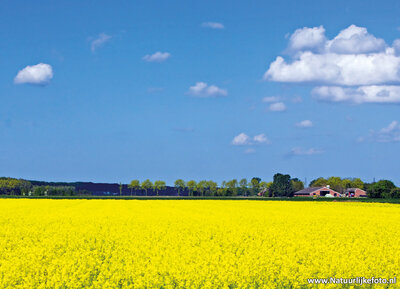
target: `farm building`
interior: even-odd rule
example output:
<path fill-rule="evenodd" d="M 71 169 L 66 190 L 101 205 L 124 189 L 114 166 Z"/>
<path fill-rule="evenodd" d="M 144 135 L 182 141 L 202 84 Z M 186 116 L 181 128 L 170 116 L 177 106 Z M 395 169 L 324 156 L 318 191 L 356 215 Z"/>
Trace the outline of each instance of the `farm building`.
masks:
<path fill-rule="evenodd" d="M 309 187 L 294 193 L 294 196 L 301 197 L 323 196 L 330 195 L 334 197 L 339 197 L 340 195 L 339 193 L 329 188 L 329 186 L 325 186 L 327 187 Z"/>
<path fill-rule="evenodd" d="M 346 197 L 367 197 L 367 195 L 366 191 L 363 190 L 358 188 L 347 188 L 345 192 Z"/>

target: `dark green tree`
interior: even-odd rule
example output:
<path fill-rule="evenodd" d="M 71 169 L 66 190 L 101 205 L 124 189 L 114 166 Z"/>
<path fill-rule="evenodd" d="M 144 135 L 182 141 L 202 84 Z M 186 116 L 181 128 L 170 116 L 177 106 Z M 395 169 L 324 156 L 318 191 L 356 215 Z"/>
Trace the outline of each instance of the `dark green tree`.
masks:
<path fill-rule="evenodd" d="M 291 182 L 291 178 L 290 175 L 277 173 L 278 174 L 275 174 L 273 178 L 273 182 L 270 188 L 271 194 L 272 196 L 279 197 L 292 197 L 294 192 Z"/>
<path fill-rule="evenodd" d="M 379 181 L 374 183 L 368 186 L 367 192 L 367 196 L 371 198 L 383 198 L 386 196 L 390 196 L 391 191 L 397 187 L 389 180 L 381 180 Z"/>

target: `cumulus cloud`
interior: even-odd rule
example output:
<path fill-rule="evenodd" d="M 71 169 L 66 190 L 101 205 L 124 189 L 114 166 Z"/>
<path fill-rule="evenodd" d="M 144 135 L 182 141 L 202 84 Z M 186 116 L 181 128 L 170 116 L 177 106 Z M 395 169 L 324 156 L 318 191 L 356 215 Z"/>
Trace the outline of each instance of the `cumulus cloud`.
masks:
<path fill-rule="evenodd" d="M 218 29 L 223 29 L 225 28 L 223 24 L 218 22 L 204 22 L 200 25 L 205 28 Z"/>
<path fill-rule="evenodd" d="M 277 103 L 273 103 L 269 105 L 269 110 L 275 112 L 281 112 L 286 111 L 286 105 L 282 102 L 275 102 Z"/>
<path fill-rule="evenodd" d="M 371 130 L 369 135 L 367 137 L 363 137 L 359 138 L 359 141 L 364 141 L 368 140 L 370 141 L 383 143 L 396 142 L 400 142 L 400 123 L 397 121 L 392 121 L 388 126 L 381 129 L 377 131 L 373 130 Z"/>
<path fill-rule="evenodd" d="M 399 103 L 400 63 L 400 39 L 396 39 L 390 48 L 384 40 L 369 33 L 366 28 L 352 25 L 338 33 L 333 39 L 326 39 L 325 30 L 322 26 L 310 28 L 306 27 L 296 30 L 289 38 L 288 50 L 294 52 L 288 59 L 278 56 L 270 65 L 264 76 L 264 80 L 277 82 L 296 83 L 309 83 L 319 85 L 313 90 L 313 94 L 316 99 L 337 102 L 350 102 L 358 104 L 365 103 Z"/>
<path fill-rule="evenodd" d="M 304 120 L 302 121 L 301 121 L 297 123 L 296 124 L 297 127 L 304 128 L 308 128 L 313 126 L 313 125 L 312 121 L 308 120 Z"/>
<path fill-rule="evenodd" d="M 290 152 L 289 155 L 295 156 L 308 155 L 315 155 L 323 153 L 323 151 L 319 149 L 312 148 L 306 149 L 298 147 L 295 147 L 297 148 L 293 148 Z"/>
<path fill-rule="evenodd" d="M 387 49 L 384 53 L 361 54 L 315 54 L 309 51 L 302 52 L 299 57 L 288 63 L 282 57 L 278 56 L 268 69 L 264 75 L 264 79 L 277 82 L 310 83 L 320 83 L 349 86 L 362 85 L 374 85 L 400 81 L 400 58 L 395 55 L 393 49 Z"/>
<path fill-rule="evenodd" d="M 250 144 L 250 140 L 251 140 L 249 136 L 248 135 L 244 133 L 240 133 L 240 134 L 234 137 L 232 141 L 232 144 L 235 145 L 245 145 Z"/>
<path fill-rule="evenodd" d="M 234 137 L 232 141 L 232 144 L 235 145 L 246 145 L 265 144 L 269 144 L 270 142 L 264 133 L 256 135 L 253 137 L 251 137 L 244 133 L 240 133 L 240 134 Z"/>
<path fill-rule="evenodd" d="M 262 100 L 263 102 L 268 103 L 275 102 L 279 102 L 281 99 L 281 97 L 277 96 L 272 96 L 268 97 L 264 97 Z"/>
<path fill-rule="evenodd" d="M 111 36 L 104 33 L 100 33 L 98 36 L 91 41 L 91 51 L 94 52 L 99 48 L 104 46 L 105 44 L 106 43 L 110 41 L 112 37 Z"/>
<path fill-rule="evenodd" d="M 159 52 L 159 51 L 155 53 L 150 55 L 150 54 L 145 55 L 142 59 L 148 62 L 163 62 L 170 58 L 171 54 L 167 52 Z"/>
<path fill-rule="evenodd" d="M 53 77 L 53 71 L 51 65 L 43 63 L 39 63 L 39 64 L 31 66 L 26 66 L 24 69 L 20 70 L 14 79 L 14 83 L 17 84 L 21 84 L 26 83 L 38 85 L 45 85 L 49 83 L 49 82 Z"/>
<path fill-rule="evenodd" d="M 306 50 L 310 50 L 317 51 L 323 49 L 326 42 L 325 31 L 324 26 L 315 27 L 311 28 L 305 27 L 297 30 L 290 36 L 288 49 L 291 51 Z"/>
<path fill-rule="evenodd" d="M 315 99 L 323 101 L 332 102 L 346 102 L 358 104 L 367 103 L 400 103 L 400 86 L 376 85 L 371 86 L 349 87 L 329 86 L 325 86 L 317 87 L 312 90 L 312 94 Z"/>
<path fill-rule="evenodd" d="M 383 39 L 379 39 L 372 35 L 368 33 L 367 29 L 363 27 L 359 27 L 352 25 L 347 28 L 341 31 L 335 38 L 331 40 L 326 43 L 326 50 L 333 53 L 346 54 L 350 54 L 371 53 L 384 51 L 386 44 Z"/>
<path fill-rule="evenodd" d="M 226 89 L 223 89 L 218 87 L 214 85 L 208 85 L 207 83 L 203 82 L 197 82 L 195 85 L 190 87 L 188 93 L 189 94 L 193 96 L 200 97 L 210 97 L 225 96 L 228 94 Z"/>

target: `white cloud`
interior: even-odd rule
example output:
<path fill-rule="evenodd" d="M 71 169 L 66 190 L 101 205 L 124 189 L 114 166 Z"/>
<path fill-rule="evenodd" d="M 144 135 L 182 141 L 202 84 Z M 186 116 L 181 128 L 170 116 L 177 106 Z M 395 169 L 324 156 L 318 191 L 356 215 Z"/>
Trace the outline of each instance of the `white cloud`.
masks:
<path fill-rule="evenodd" d="M 363 27 L 359 27 L 352 25 L 347 28 L 343 30 L 332 40 L 327 42 L 326 47 L 327 51 L 334 53 L 345 54 L 350 54 L 371 53 L 384 51 L 386 44 L 383 39 L 379 39 L 372 35 L 368 33 L 367 29 Z"/>
<path fill-rule="evenodd" d="M 275 102 L 277 103 L 273 103 L 269 105 L 269 110 L 272 111 L 277 112 L 281 112 L 286 111 L 286 105 L 282 102 Z"/>
<path fill-rule="evenodd" d="M 218 29 L 223 29 L 225 28 L 223 24 L 218 22 L 204 22 L 200 25 L 205 28 Z"/>
<path fill-rule="evenodd" d="M 323 153 L 323 151 L 318 149 L 312 148 L 306 149 L 298 147 L 294 148 L 293 148 L 289 154 L 290 155 L 298 156 L 303 155 L 314 155 Z"/>
<path fill-rule="evenodd" d="M 99 48 L 104 46 L 104 44 L 111 40 L 112 37 L 111 36 L 104 33 L 100 33 L 96 38 L 91 41 L 91 51 L 94 52 Z"/>
<path fill-rule="evenodd" d="M 14 79 L 14 83 L 17 84 L 30 83 L 28 84 L 45 85 L 49 83 L 49 82 L 53 77 L 53 71 L 51 65 L 42 63 L 39 63 L 39 64 L 31 66 L 26 66 L 24 69 L 20 70 Z"/>
<path fill-rule="evenodd" d="M 159 52 L 159 51 L 151 55 L 148 54 L 143 57 L 143 61 L 144 60 L 148 62 L 162 62 L 167 60 L 171 55 L 170 53 L 166 52 Z"/>
<path fill-rule="evenodd" d="M 384 143 L 395 142 L 400 142 L 400 123 L 397 121 L 392 121 L 388 126 L 381 129 L 377 131 L 371 130 L 371 131 L 368 137 L 362 137 L 357 140 L 359 141 L 363 141 L 368 140 L 376 142 Z"/>
<path fill-rule="evenodd" d="M 266 144 L 270 144 L 270 142 L 266 136 L 266 135 L 262 133 L 254 136 L 255 137 L 251 137 L 244 133 L 240 133 L 240 134 L 234 137 L 232 141 L 232 144 L 235 145 L 247 145 Z"/>
<path fill-rule="evenodd" d="M 262 100 L 262 102 L 270 103 L 273 102 L 279 102 L 281 99 L 281 97 L 277 96 L 272 96 L 268 97 L 264 97 Z"/>
<path fill-rule="evenodd" d="M 207 83 L 201 82 L 197 82 L 195 85 L 190 87 L 188 93 L 188 94 L 199 97 L 208 97 L 225 96 L 228 94 L 226 89 L 222 89 L 214 85 L 210 85 L 210 87 Z"/>
<path fill-rule="evenodd" d="M 234 137 L 232 141 L 232 144 L 235 145 L 245 145 L 250 144 L 250 138 L 247 134 L 243 133 L 240 133 L 240 134 Z"/>
<path fill-rule="evenodd" d="M 317 87 L 312 90 L 312 94 L 315 99 L 324 101 L 333 102 L 348 102 L 357 104 L 368 103 L 400 103 L 400 86 L 376 85 L 370 86 L 350 87 L 328 86 Z"/>
<path fill-rule="evenodd" d="M 310 83 L 321 83 L 350 86 L 359 85 L 374 85 L 395 82 L 400 82 L 400 58 L 395 55 L 393 49 L 387 49 L 384 53 L 362 54 L 315 54 L 308 51 L 300 53 L 298 57 L 288 64 L 282 57 L 278 56 L 274 62 L 272 62 L 269 68 L 264 75 L 264 79 L 277 82 Z"/>
<path fill-rule="evenodd" d="M 320 50 L 324 47 L 326 40 L 325 34 L 325 30 L 322 26 L 310 28 L 306 27 L 298 29 L 290 36 L 289 43 L 289 51 L 308 50 Z"/>
<path fill-rule="evenodd" d="M 302 121 L 301 121 L 297 123 L 296 124 L 297 127 L 304 128 L 308 128 L 313 126 L 313 125 L 312 121 L 308 120 L 304 120 Z"/>
<path fill-rule="evenodd" d="M 288 60 L 278 56 L 270 65 L 264 76 L 264 80 L 277 82 L 298 83 L 308 83 L 321 85 L 313 89 L 312 93 L 315 99 L 333 102 L 348 102 L 357 104 L 368 103 L 400 103 L 400 38 L 393 41 L 392 48 L 388 46 L 383 39 L 376 37 L 368 32 L 366 28 L 351 25 L 330 40 L 325 37 L 325 30 L 322 26 L 311 28 L 304 27 L 295 31 L 289 39 L 288 50 L 294 52 Z"/>
<path fill-rule="evenodd" d="M 255 143 L 259 143 L 260 144 L 264 143 L 266 144 L 270 143 L 268 139 L 265 135 L 266 134 L 261 134 L 254 136 L 253 139 Z"/>

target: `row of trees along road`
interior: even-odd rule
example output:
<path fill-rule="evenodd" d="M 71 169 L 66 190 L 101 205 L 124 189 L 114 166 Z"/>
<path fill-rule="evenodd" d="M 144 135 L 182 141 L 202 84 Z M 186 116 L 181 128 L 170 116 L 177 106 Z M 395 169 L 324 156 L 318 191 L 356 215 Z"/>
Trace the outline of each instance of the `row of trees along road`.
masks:
<path fill-rule="evenodd" d="M 205 180 L 197 181 L 193 180 L 185 181 L 182 179 L 178 179 L 173 183 L 179 197 L 180 195 L 197 196 L 252 196 L 256 195 L 269 196 L 292 196 L 295 191 L 303 189 L 305 184 L 296 178 L 292 179 L 289 175 L 275 174 L 273 182 L 266 182 L 257 177 L 253 177 L 250 181 L 244 178 L 239 181 L 236 178 L 228 181 L 223 181 L 220 186 L 215 182 L 211 180 Z M 142 190 L 148 195 L 148 191 L 151 190 L 156 191 L 157 194 L 166 188 L 166 185 L 164 181 L 155 181 L 153 184 L 148 178 L 142 182 L 138 180 L 132 180 L 128 186 L 131 191 L 131 193 Z"/>

